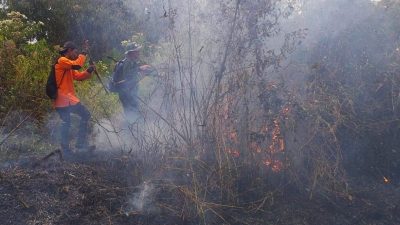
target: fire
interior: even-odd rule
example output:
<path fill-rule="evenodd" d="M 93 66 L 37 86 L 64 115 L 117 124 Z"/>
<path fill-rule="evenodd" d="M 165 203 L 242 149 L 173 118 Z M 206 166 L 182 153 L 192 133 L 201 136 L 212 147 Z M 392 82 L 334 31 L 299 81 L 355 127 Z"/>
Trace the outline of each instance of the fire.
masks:
<path fill-rule="evenodd" d="M 279 160 L 275 160 L 267 159 L 263 161 L 263 164 L 266 166 L 271 168 L 273 172 L 278 172 L 282 170 L 284 166 L 283 167 L 283 163 Z"/>
<path fill-rule="evenodd" d="M 282 115 L 286 120 L 290 112 L 290 108 L 291 107 L 287 106 L 283 108 L 281 112 Z"/>
<path fill-rule="evenodd" d="M 236 131 L 232 131 L 231 133 L 230 131 L 229 137 L 234 143 L 238 143 L 238 135 Z"/>
<path fill-rule="evenodd" d="M 270 91 L 274 90 L 278 88 L 277 84 L 274 82 L 270 82 L 266 85 L 266 89 L 269 91 Z"/>
<path fill-rule="evenodd" d="M 270 153 L 283 152 L 285 148 L 284 144 L 284 140 L 282 136 L 281 135 L 280 124 L 278 120 L 276 118 L 274 121 L 274 126 L 272 134 L 272 142 L 269 147 L 269 151 Z"/>
<path fill-rule="evenodd" d="M 383 179 L 385 184 L 389 184 L 390 182 L 390 180 L 386 177 L 384 175 Z"/>
<path fill-rule="evenodd" d="M 240 156 L 240 152 L 238 150 L 229 148 L 226 148 L 225 151 L 229 154 L 236 158 L 238 158 Z"/>
<path fill-rule="evenodd" d="M 264 165 L 265 165 L 270 168 L 274 172 L 278 172 L 282 170 L 284 166 L 282 161 L 276 159 L 278 153 L 284 152 L 285 149 L 284 140 L 281 134 L 281 128 L 280 123 L 278 119 L 275 119 L 273 122 L 272 136 L 271 143 L 268 147 L 268 151 L 267 152 L 271 158 L 276 158 L 274 159 L 268 159 L 264 160 Z"/>
<path fill-rule="evenodd" d="M 291 105 L 289 101 L 287 104 L 283 105 L 275 116 L 271 117 L 264 117 L 262 112 L 258 113 L 252 117 L 250 117 L 260 124 L 249 128 L 250 139 L 248 143 L 248 149 L 259 163 L 256 164 L 262 165 L 276 173 L 282 171 L 285 167 L 284 153 L 286 148 L 285 138 L 282 131 L 282 125 L 289 117 L 291 113 Z M 233 97 L 225 97 L 223 106 L 219 112 L 219 113 L 223 127 L 222 132 L 223 130 L 224 151 L 228 154 L 235 158 L 241 157 L 243 152 L 239 152 L 239 145 L 241 142 L 246 140 L 246 136 L 240 136 L 235 125 L 236 120 L 234 120 L 235 116 L 233 113 L 234 112 L 233 101 L 234 103 Z M 274 90 L 279 87 L 274 83 L 272 82 L 267 85 L 267 90 Z M 258 120 L 263 119 L 262 122 Z"/>
<path fill-rule="evenodd" d="M 267 125 L 263 125 L 260 131 L 260 133 L 265 134 L 267 134 L 269 130 Z"/>
<path fill-rule="evenodd" d="M 285 146 L 283 138 L 281 138 L 279 144 L 280 142 L 280 149 L 278 149 L 282 152 L 285 150 Z"/>
<path fill-rule="evenodd" d="M 262 164 L 269 168 L 274 172 L 279 172 L 284 168 L 284 164 L 280 157 L 281 153 L 285 152 L 285 145 L 284 138 L 281 133 L 281 128 L 280 121 L 277 117 L 273 122 L 272 126 L 269 128 L 266 124 L 262 125 L 261 129 L 259 133 L 262 134 L 267 134 L 269 130 L 271 132 L 271 136 L 264 136 L 264 139 L 258 139 L 258 141 L 254 141 L 250 142 L 249 147 L 250 150 L 257 154 L 262 154 L 261 156 Z"/>
<path fill-rule="evenodd" d="M 255 142 L 251 142 L 250 145 L 250 149 L 256 152 L 257 153 L 261 153 L 262 151 L 261 147 Z"/>

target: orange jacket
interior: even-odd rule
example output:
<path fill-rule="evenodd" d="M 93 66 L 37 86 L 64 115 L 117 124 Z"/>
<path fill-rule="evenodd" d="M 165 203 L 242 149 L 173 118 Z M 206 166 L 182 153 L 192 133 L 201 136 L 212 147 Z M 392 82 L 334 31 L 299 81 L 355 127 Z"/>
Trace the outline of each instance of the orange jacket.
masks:
<path fill-rule="evenodd" d="M 75 93 L 73 82 L 73 80 L 80 80 L 78 81 L 84 80 L 90 78 L 91 74 L 86 71 L 80 72 L 77 70 L 84 65 L 86 59 L 85 55 L 80 54 L 76 60 L 71 60 L 65 57 L 60 57 L 55 67 L 55 73 L 58 89 L 58 93 L 56 98 L 53 103 L 54 107 L 66 107 L 71 105 L 75 105 L 81 101 L 78 98 Z"/>

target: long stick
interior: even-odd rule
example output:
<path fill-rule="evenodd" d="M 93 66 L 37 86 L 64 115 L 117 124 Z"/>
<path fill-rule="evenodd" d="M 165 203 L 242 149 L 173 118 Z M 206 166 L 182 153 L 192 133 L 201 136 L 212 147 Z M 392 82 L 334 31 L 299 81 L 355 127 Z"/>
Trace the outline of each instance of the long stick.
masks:
<path fill-rule="evenodd" d="M 97 77 L 99 81 L 103 87 L 106 93 L 109 94 L 109 92 L 103 82 L 100 76 L 97 71 L 98 70 L 94 70 L 94 72 Z M 90 58 L 89 63 L 90 65 L 94 65 L 94 63 Z"/>
<path fill-rule="evenodd" d="M 104 89 L 107 95 L 108 93 L 109 95 L 109 92 L 104 84 L 101 79 L 101 78 L 98 73 L 97 70 L 94 70 L 94 72 Z M 83 30 L 79 22 L 77 22 L 77 24 L 79 28 L 80 32 L 83 38 L 84 37 L 85 37 Z M 94 65 L 94 63 L 92 59 L 90 59 L 89 62 L 90 65 Z M 92 56 L 90 52 L 90 48 L 86 49 L 88 50 L 88 55 L 91 57 Z M 74 14 L 75 14 L 75 19 L 80 18 L 77 15 L 76 11 Z M 85 39 L 86 41 L 86 38 Z"/>

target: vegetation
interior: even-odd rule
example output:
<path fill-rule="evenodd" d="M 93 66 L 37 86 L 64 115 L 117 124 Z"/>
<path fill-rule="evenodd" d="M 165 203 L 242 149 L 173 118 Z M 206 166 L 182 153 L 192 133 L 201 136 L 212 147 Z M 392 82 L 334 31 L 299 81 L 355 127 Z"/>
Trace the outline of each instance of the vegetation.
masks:
<path fill-rule="evenodd" d="M 29 20 L 25 15 L 12 10 L 0 23 L 0 37 L 1 41 L 0 54 L 1 75 L 0 80 L 1 84 L 0 97 L 2 103 L 0 111 L 3 118 L 6 113 L 13 108 L 16 109 L 33 111 L 39 117 L 45 113 L 44 108 L 48 105 L 48 101 L 44 101 L 44 92 L 38 91 L 47 78 L 49 67 L 55 54 L 49 47 L 45 40 L 41 40 L 35 43 L 28 43 L 34 39 L 36 34 L 41 28 L 43 24 Z"/>
<path fill-rule="evenodd" d="M 22 0 L 16 1 L 8 1 L 10 10 L 14 10 L 22 13 L 32 20 L 37 21 L 41 21 L 44 25 L 42 30 L 36 33 L 38 39 L 46 39 L 50 45 L 62 44 L 68 40 L 73 40 L 80 44 L 84 40 L 90 40 L 92 45 L 92 54 L 98 60 L 102 58 L 104 54 L 110 51 L 114 48 L 120 47 L 120 42 L 131 37 L 137 26 L 135 16 L 122 0 L 113 0 L 109 1 L 97 0 L 79 1 L 43 0 L 36 1 Z"/>
<path fill-rule="evenodd" d="M 63 223 L 132 224 L 161 224 L 160 217 L 167 224 L 264 224 L 267 220 L 274 224 L 396 224 L 400 221 L 397 203 L 400 199 L 395 181 L 399 178 L 400 155 L 398 134 L 400 83 L 398 78 L 400 53 L 398 42 L 400 6 L 396 1 L 382 1 L 378 3 L 339 0 L 326 3 L 327 7 L 339 6 L 343 10 L 351 11 L 351 6 L 369 13 L 367 18 L 357 19 L 327 35 L 309 36 L 311 28 L 286 25 L 291 18 L 301 14 L 301 4 L 296 1 L 272 0 L 175 1 L 148 3 L 145 18 L 136 18 L 123 1 L 40 1 L 9 1 L 10 9 L 0 21 L 0 120 L 3 124 L 0 148 L 3 161 L 22 155 L 53 155 L 56 124 L 48 118 L 50 103 L 42 90 L 50 65 L 56 54 L 57 45 L 68 39 L 78 41 L 88 38 L 93 42 L 92 53 L 96 57 L 98 71 L 104 80 L 114 65 L 105 55 L 120 57 L 125 40 L 138 42 L 143 45 L 144 60 L 150 62 L 157 70 L 157 77 L 143 80 L 139 94 L 141 119 L 129 124 L 118 116 L 121 111 L 116 95 L 107 95 L 96 78 L 76 85 L 78 93 L 93 114 L 94 138 L 100 149 L 93 157 L 80 152 L 72 163 L 46 158 L 36 159 L 21 169 L 13 167 L 0 173 L 7 194 L 18 189 L 16 204 L 1 194 L 8 203 L 4 216 L 19 212 L 15 204 L 30 208 L 33 200 L 47 192 L 36 192 L 26 198 L 19 195 L 33 185 L 41 185 L 33 178 L 38 177 L 54 189 L 55 197 L 47 200 L 65 215 L 47 209 L 37 217 L 49 223 Z M 37 173 L 38 167 L 55 172 L 50 175 Z M 24 213 L 25 221 L 35 221 L 30 213 Z M 19 138 L 33 137 L 19 145 L 15 144 Z M 85 178 L 86 183 L 76 178 L 76 173 Z M 67 208 L 59 202 L 68 200 Z M 331 215 L 332 208 L 341 215 Z M 311 215 L 318 209 L 320 216 Z M 19 189 L 14 183 L 24 184 Z M 78 211 L 70 210 L 77 205 Z M 145 21 L 148 26 L 139 25 Z"/>

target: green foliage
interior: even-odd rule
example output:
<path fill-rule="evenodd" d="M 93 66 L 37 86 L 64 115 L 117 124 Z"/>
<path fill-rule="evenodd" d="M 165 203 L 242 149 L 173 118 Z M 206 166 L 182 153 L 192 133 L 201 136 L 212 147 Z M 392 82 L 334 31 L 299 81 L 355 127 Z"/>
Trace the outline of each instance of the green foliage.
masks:
<path fill-rule="evenodd" d="M 0 121 L 6 128 L 14 128 L 22 119 L 14 119 L 15 112 L 19 112 L 24 115 L 29 115 L 29 125 L 25 123 L 13 134 L 8 138 L 6 143 L 0 147 L 0 159 L 5 159 L 16 158 L 22 154 L 37 154 L 52 148 L 47 141 L 51 141 L 51 139 L 39 143 L 35 141 L 48 132 L 40 129 L 43 125 L 42 121 L 46 118 L 52 107 L 52 103 L 45 94 L 45 86 L 51 65 L 59 55 L 57 51 L 58 46 L 52 47 L 46 40 L 42 39 L 36 40 L 37 36 L 37 32 L 40 32 L 41 24 L 28 19 L 23 14 L 16 12 L 11 12 L 0 21 L 0 117 Z M 120 109 L 118 98 L 114 95 L 106 95 L 97 79 L 94 76 L 91 80 L 80 83 L 76 85 L 78 94 L 91 111 L 95 118 L 101 119 Z M 108 75 L 108 70 L 109 66 L 104 63 L 100 62 L 96 65 L 100 74 Z M 10 132 L 10 130 L 0 130 L 0 134 Z"/>
<path fill-rule="evenodd" d="M 0 48 L 0 55 L 7 55 L 0 63 L 4 63 L 7 64 L 2 74 L 1 93 L 2 108 L 0 110 L 1 113 L 5 113 L 9 108 L 19 108 L 23 110 L 36 111 L 38 116 L 43 115 L 44 111 L 48 107 L 48 103 L 44 94 L 44 86 L 52 60 L 54 56 L 54 52 L 49 49 L 45 41 L 40 41 L 36 43 L 23 46 L 19 50 L 16 45 L 12 45 L 13 41 L 8 41 L 8 48 Z"/>
<path fill-rule="evenodd" d="M 4 19 L 0 20 L 0 40 L 1 44 L 0 49 L 0 100 L 2 103 L 0 109 L 0 114 L 6 113 L 12 107 L 16 108 L 34 110 L 44 106 L 42 99 L 44 97 L 43 92 L 37 90 L 43 86 L 43 83 L 47 76 L 50 63 L 54 54 L 49 48 L 46 41 L 34 41 L 37 33 L 40 32 L 42 25 L 40 22 L 31 21 L 24 15 L 18 12 L 11 11 Z"/>
<path fill-rule="evenodd" d="M 0 21 L 2 44 L 0 47 L 0 100 L 2 103 L 0 107 L 0 116 L 6 114 L 11 108 L 26 111 L 33 111 L 36 118 L 40 119 L 45 115 L 51 107 L 51 101 L 45 96 L 44 89 L 50 67 L 54 60 L 58 55 L 56 48 L 50 47 L 48 43 L 44 40 L 28 43 L 35 35 L 35 32 L 39 32 L 40 24 L 29 20 L 22 14 L 17 12 L 13 12 L 8 14 L 6 19 Z M 89 107 L 95 109 L 95 113 L 99 118 L 110 112 L 103 112 L 94 106 L 100 103 L 106 106 L 113 105 L 117 105 L 117 98 L 105 96 L 101 86 L 97 79 L 93 77 L 92 81 L 80 83 L 78 86 L 78 92 L 83 96 L 83 100 L 89 103 Z M 100 74 L 109 74 L 108 66 L 101 62 L 97 65 L 99 70 Z M 119 107 L 103 107 L 106 109 L 115 110 Z"/>
<path fill-rule="evenodd" d="M 45 94 L 45 86 L 51 65 L 59 55 L 58 50 L 60 44 L 67 40 L 74 40 L 78 45 L 80 40 L 89 39 L 91 44 L 91 52 L 96 61 L 107 51 L 111 50 L 117 55 L 124 54 L 122 49 L 116 50 L 113 46 L 121 46 L 121 41 L 130 37 L 133 33 L 133 16 L 120 1 L 100 1 L 94 0 L 81 2 L 75 1 L 20 1 L 9 1 L 10 9 L 21 8 L 26 14 L 14 11 L 1 10 L 0 15 L 0 121 L 4 127 L 12 128 L 22 121 L 11 116 L 18 112 L 22 115 L 29 115 L 29 125 L 25 122 L 17 130 L 25 129 L 20 134 L 16 132 L 7 138 L 7 142 L 0 146 L 0 158 L 18 157 L 20 154 L 44 152 L 52 148 L 48 142 L 51 138 L 45 141 L 41 141 L 39 146 L 33 139 L 38 135 L 43 137 L 49 132 L 43 129 L 44 121 L 52 110 L 52 103 Z M 89 109 L 96 120 L 110 117 L 114 112 L 122 110 L 116 94 L 106 94 L 94 73 L 92 78 L 83 82 L 76 82 L 76 91 L 81 100 Z M 114 63 L 99 61 L 96 66 L 104 83 L 106 82 Z M 0 133 L 6 134 L 11 130 L 1 129 Z M 26 140 L 20 140 L 22 136 L 27 136 Z"/>
<path fill-rule="evenodd" d="M 38 37 L 46 39 L 51 44 L 61 44 L 68 40 L 72 40 L 78 43 L 85 39 L 90 40 L 93 46 L 92 53 L 98 61 L 107 52 L 111 50 L 116 46 L 120 46 L 121 41 L 130 37 L 136 27 L 134 15 L 125 4 L 123 0 L 110 0 L 106 1 L 100 0 L 91 0 L 83 1 L 73 0 L 69 1 L 51 0 L 39 0 L 35 1 L 25 0 L 19 0 L 17 1 L 10 1 L 10 8 L 24 13 L 30 18 L 36 21 L 43 21 L 45 25 Z"/>
<path fill-rule="evenodd" d="M 40 30 L 43 25 L 43 22 L 37 22 L 29 20 L 25 15 L 18 12 L 12 11 L 9 13 L 7 13 L 6 18 L 0 21 L 0 41 L 13 40 L 17 45 L 24 44 L 29 41 L 35 39 L 36 35 Z"/>

